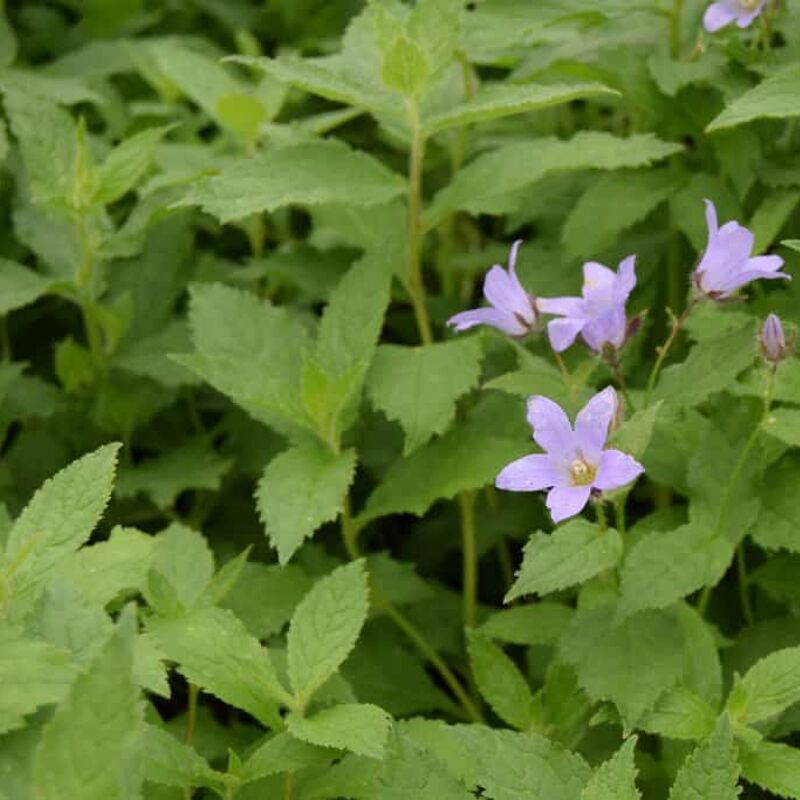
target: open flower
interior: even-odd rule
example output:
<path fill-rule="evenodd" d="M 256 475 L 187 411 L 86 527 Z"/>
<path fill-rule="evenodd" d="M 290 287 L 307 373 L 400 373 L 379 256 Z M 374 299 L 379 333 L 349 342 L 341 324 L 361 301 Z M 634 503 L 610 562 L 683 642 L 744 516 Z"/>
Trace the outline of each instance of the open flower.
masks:
<path fill-rule="evenodd" d="M 790 279 L 788 275 L 779 271 L 784 262 L 779 256 L 771 255 L 751 257 L 754 240 L 752 232 L 735 221 L 726 222 L 720 229 L 718 224 L 715 206 L 710 200 L 706 199 L 706 217 L 708 228 L 708 244 L 701 260 L 694 272 L 693 278 L 695 285 L 700 292 L 711 299 L 722 299 L 742 286 L 756 279 Z"/>
<path fill-rule="evenodd" d="M 617 273 L 596 262 L 585 263 L 583 267 L 584 278 L 582 297 L 542 298 L 537 299 L 537 307 L 541 312 L 559 315 L 563 318 L 548 322 L 548 335 L 553 349 L 558 352 L 569 348 L 579 333 L 591 349 L 599 353 L 607 346 L 619 351 L 627 338 L 628 326 L 625 309 L 626 302 L 636 283 L 635 266 L 635 256 L 631 255 L 621 262 Z"/>
<path fill-rule="evenodd" d="M 618 411 L 619 403 L 615 390 L 610 386 L 593 397 L 577 415 L 574 431 L 565 413 L 556 403 L 542 396 L 531 396 L 528 401 L 527 419 L 533 430 L 533 439 L 546 452 L 523 457 L 508 464 L 496 478 L 496 487 L 511 491 L 536 491 L 548 489 L 546 504 L 555 523 L 575 515 L 584 508 L 592 493 L 619 488 L 635 480 L 645 469 L 630 456 L 616 449 L 605 449 L 610 426 Z"/>
<path fill-rule="evenodd" d="M 524 336 L 535 327 L 537 316 L 533 298 L 524 290 L 516 275 L 515 264 L 521 240 L 517 240 L 512 244 L 507 271 L 495 264 L 486 275 L 483 287 L 483 293 L 490 307 L 467 310 L 453 316 L 446 322 L 458 332 L 482 324 L 492 326 L 512 336 Z"/>
<path fill-rule="evenodd" d="M 703 19 L 703 24 L 706 31 L 713 33 L 733 22 L 740 28 L 746 28 L 762 12 L 767 0 L 717 0 L 706 9 Z"/>

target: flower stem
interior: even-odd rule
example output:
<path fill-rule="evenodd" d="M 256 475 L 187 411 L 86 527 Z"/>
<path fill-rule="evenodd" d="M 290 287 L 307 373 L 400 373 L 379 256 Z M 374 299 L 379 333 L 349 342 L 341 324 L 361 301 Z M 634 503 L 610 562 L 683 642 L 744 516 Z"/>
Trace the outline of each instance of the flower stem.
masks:
<path fill-rule="evenodd" d="M 186 745 L 191 746 L 196 726 L 197 714 L 197 708 L 199 693 L 199 689 L 197 685 L 193 683 L 189 683 L 188 690 L 188 698 L 187 721 L 185 736 L 185 741 Z M 193 792 L 193 787 L 185 787 L 184 792 L 185 800 L 191 800 Z"/>
<path fill-rule="evenodd" d="M 422 279 L 421 256 L 422 233 L 421 226 L 422 174 L 425 140 L 420 121 L 418 105 L 415 100 L 409 99 L 407 104 L 411 134 L 411 147 L 409 157 L 408 180 L 407 272 L 408 288 L 422 344 L 431 344 L 432 336 L 427 310 L 424 284 Z"/>
<path fill-rule="evenodd" d="M 630 412 L 635 412 L 636 408 L 632 400 L 628 390 L 627 383 L 624 376 L 618 356 L 614 356 L 614 357 L 610 364 L 614 377 L 623 396 Z"/>
<path fill-rule="evenodd" d="M 658 356 L 649 376 L 646 391 L 646 399 L 645 406 L 649 405 L 652 392 L 664 361 L 679 332 L 686 321 L 689 315 L 696 305 L 698 301 L 696 298 L 689 303 L 679 317 L 673 318 L 670 332 L 664 344 L 658 348 Z"/>
<path fill-rule="evenodd" d="M 574 402 L 576 398 L 575 391 L 575 386 L 571 375 L 560 353 L 552 348 L 555 361 L 562 375 L 563 380 L 569 396 L 570 400 Z"/>
<path fill-rule="evenodd" d="M 290 772 L 285 773 L 283 792 L 283 800 L 292 800 L 293 792 L 293 774 L 294 773 Z"/>
<path fill-rule="evenodd" d="M 438 653 L 423 635 L 381 591 L 373 583 L 371 589 L 373 599 L 377 607 L 381 608 L 405 635 L 423 656 L 428 660 L 461 705 L 468 719 L 475 722 L 483 722 L 483 716 L 469 696 L 458 679 Z M 349 557 L 354 560 L 360 556 L 357 540 L 358 529 L 353 523 L 350 511 L 349 499 L 345 498 L 340 520 L 343 543 Z"/>
<path fill-rule="evenodd" d="M 461 523 L 463 587 L 462 591 L 463 621 L 466 628 L 475 628 L 477 613 L 478 574 L 475 510 L 475 492 L 461 492 L 458 497 Z"/>
<path fill-rule="evenodd" d="M 600 497 L 594 503 L 597 521 L 600 526 L 602 531 L 606 532 L 608 528 L 607 519 L 604 506 L 604 502 Z"/>
<path fill-rule="evenodd" d="M 670 16 L 670 47 L 672 58 L 677 59 L 680 53 L 680 24 L 684 2 L 684 0 L 674 0 L 672 12 Z"/>
<path fill-rule="evenodd" d="M 626 509 L 627 491 L 617 499 L 615 503 L 615 520 L 617 529 L 620 535 L 624 535 L 627 529 L 626 520 Z"/>
<path fill-rule="evenodd" d="M 753 610 L 748 589 L 748 582 L 744 549 L 743 543 L 741 541 L 737 546 L 736 551 L 737 567 L 738 589 L 743 615 L 748 626 L 752 626 L 755 621 Z"/>

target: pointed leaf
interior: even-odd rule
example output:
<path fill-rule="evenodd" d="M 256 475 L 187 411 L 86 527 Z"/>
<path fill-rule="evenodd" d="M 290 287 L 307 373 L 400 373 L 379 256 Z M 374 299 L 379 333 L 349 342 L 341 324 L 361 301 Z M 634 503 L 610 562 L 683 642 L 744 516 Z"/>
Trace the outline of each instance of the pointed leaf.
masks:
<path fill-rule="evenodd" d="M 637 772 L 634 760 L 634 754 L 637 741 L 637 737 L 633 736 L 627 740 L 613 756 L 596 769 L 581 795 L 581 800 L 641 800 L 641 795 L 636 786 L 635 780 Z"/>
<path fill-rule="evenodd" d="M 382 758 L 391 722 L 389 715 L 381 708 L 368 704 L 342 704 L 316 712 L 313 716 L 302 717 L 294 713 L 289 715 L 287 722 L 288 731 L 297 738 L 319 746 L 349 750 L 357 754 L 374 758 Z"/>

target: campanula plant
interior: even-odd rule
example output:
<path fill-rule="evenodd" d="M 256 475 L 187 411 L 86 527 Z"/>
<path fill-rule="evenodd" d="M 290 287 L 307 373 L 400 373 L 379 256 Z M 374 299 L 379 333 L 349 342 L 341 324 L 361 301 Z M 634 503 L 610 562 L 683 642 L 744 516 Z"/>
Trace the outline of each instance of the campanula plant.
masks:
<path fill-rule="evenodd" d="M 28 3 L 0 5 L 0 800 L 726 800 L 800 796 L 800 594 L 800 408 L 795 340 L 800 315 L 799 0 L 541 0 L 269 0 Z"/>

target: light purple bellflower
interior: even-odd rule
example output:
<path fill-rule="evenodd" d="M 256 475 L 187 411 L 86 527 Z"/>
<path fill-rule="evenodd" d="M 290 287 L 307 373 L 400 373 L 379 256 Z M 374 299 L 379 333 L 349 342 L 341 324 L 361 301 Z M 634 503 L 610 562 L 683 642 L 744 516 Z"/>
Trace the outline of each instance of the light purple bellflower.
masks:
<path fill-rule="evenodd" d="M 527 419 L 533 430 L 533 439 L 546 452 L 526 456 L 512 462 L 505 467 L 496 478 L 496 487 L 511 491 L 531 491 L 548 490 L 546 504 L 555 523 L 579 513 L 587 503 L 593 491 L 613 490 L 632 482 L 644 471 L 643 467 L 629 455 L 615 449 L 605 449 L 610 426 L 618 412 L 619 403 L 615 389 L 608 387 L 593 397 L 577 415 L 573 429 L 566 414 L 556 403 L 542 396 L 533 396 L 528 399 Z"/>
<path fill-rule="evenodd" d="M 480 324 L 492 326 L 511 336 L 522 336 L 530 332 L 535 326 L 537 317 L 534 301 L 521 285 L 516 275 L 515 266 L 517 255 L 521 240 L 513 242 L 510 254 L 507 271 L 495 264 L 486 275 L 483 287 L 483 295 L 491 305 L 487 307 L 468 310 L 454 315 L 446 322 L 457 331 L 463 331 Z"/>
<path fill-rule="evenodd" d="M 559 352 L 569 348 L 579 333 L 591 349 L 599 353 L 607 346 L 619 351 L 627 338 L 628 326 L 625 309 L 626 302 L 636 283 L 635 266 L 635 255 L 624 259 L 620 264 L 617 273 L 597 262 L 586 262 L 583 267 L 584 279 L 581 297 L 537 298 L 537 309 L 544 313 L 560 315 L 560 319 L 551 320 L 548 324 L 548 335 L 554 351 Z"/>
<path fill-rule="evenodd" d="M 706 9 L 703 19 L 703 25 L 706 31 L 713 33 L 735 21 L 736 25 L 742 29 L 748 27 L 751 23 L 762 11 L 767 0 L 717 0 Z"/>
<path fill-rule="evenodd" d="M 766 319 L 759 334 L 759 346 L 764 359 L 774 365 L 790 356 L 793 348 L 787 342 L 781 320 L 772 312 Z"/>
<path fill-rule="evenodd" d="M 700 292 L 711 299 L 720 299 L 728 296 L 742 286 L 756 279 L 790 279 L 789 275 L 779 271 L 783 264 L 783 259 L 775 255 L 751 256 L 754 242 L 754 237 L 752 232 L 732 219 L 719 228 L 716 210 L 712 201 L 706 199 L 706 217 L 708 228 L 708 245 L 693 275 L 694 284 Z"/>

